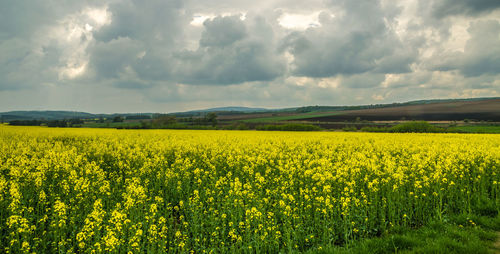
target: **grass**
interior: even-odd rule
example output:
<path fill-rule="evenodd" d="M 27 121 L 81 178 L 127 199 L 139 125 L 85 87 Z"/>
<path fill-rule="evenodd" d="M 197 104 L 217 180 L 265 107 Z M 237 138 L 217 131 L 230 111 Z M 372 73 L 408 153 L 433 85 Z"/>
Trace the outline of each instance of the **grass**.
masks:
<path fill-rule="evenodd" d="M 450 130 L 469 133 L 500 133 L 500 125 L 475 125 L 473 126 L 459 126 L 450 128 Z"/>
<path fill-rule="evenodd" d="M 361 132 L 382 132 L 403 133 L 434 133 L 445 132 L 445 129 L 440 127 L 435 126 L 425 121 L 412 121 L 410 122 L 401 123 L 391 127 L 371 127 L 369 126 L 361 128 Z M 348 129 L 349 132 L 354 129 Z"/>
<path fill-rule="evenodd" d="M 416 229 L 399 227 L 394 229 L 382 236 L 377 238 L 363 239 L 352 241 L 347 246 L 329 246 L 309 251 L 306 253 L 343 253 L 347 254 L 368 253 L 479 253 L 489 253 L 500 251 L 493 246 L 494 242 L 498 240 L 498 231 L 500 231 L 500 217 L 491 217 L 470 215 L 459 215 L 440 221 L 432 222 L 426 226 Z"/>
<path fill-rule="evenodd" d="M 390 127 L 375 127 L 369 126 L 361 128 L 361 132 L 411 132 L 415 133 L 419 132 L 426 133 L 437 133 L 441 132 L 464 133 L 500 133 L 500 125 L 475 125 L 461 126 L 451 127 L 445 128 L 430 124 L 425 121 L 413 121 L 409 122 L 403 123 Z M 347 127 L 343 129 L 346 131 L 356 131 L 356 129 Z"/>
<path fill-rule="evenodd" d="M 258 118 L 243 120 L 243 122 L 256 123 L 274 122 L 283 121 L 294 120 L 298 120 L 316 117 L 321 117 L 337 115 L 343 114 L 341 112 L 331 113 L 318 113 L 314 112 L 312 113 L 308 113 L 293 115 L 282 116 L 266 117 Z"/>
<path fill-rule="evenodd" d="M 318 131 L 323 130 L 319 127 L 314 125 L 306 124 L 300 124 L 290 123 L 292 124 L 276 125 L 265 125 L 257 126 L 256 128 L 257 130 L 276 131 Z"/>
<path fill-rule="evenodd" d="M 82 127 L 93 128 L 110 128 L 127 127 L 140 126 L 140 123 L 138 122 L 111 122 L 99 123 L 94 122 L 90 123 L 86 123 L 82 125 Z"/>

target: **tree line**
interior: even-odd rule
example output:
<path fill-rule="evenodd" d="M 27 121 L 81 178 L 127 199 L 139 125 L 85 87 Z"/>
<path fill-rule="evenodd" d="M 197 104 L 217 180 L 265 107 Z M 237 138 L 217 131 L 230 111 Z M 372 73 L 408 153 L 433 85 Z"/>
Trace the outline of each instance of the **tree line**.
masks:
<path fill-rule="evenodd" d="M 80 126 L 85 122 L 81 119 L 76 118 L 74 119 L 52 120 L 13 120 L 9 122 L 9 125 L 18 126 L 39 126 L 58 127 L 73 127 Z"/>

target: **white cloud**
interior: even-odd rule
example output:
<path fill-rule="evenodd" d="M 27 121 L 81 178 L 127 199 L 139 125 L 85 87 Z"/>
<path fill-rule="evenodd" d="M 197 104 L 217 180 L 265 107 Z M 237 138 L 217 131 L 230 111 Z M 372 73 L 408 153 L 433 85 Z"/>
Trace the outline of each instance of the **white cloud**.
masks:
<path fill-rule="evenodd" d="M 93 20 L 95 26 L 100 27 L 104 25 L 110 24 L 111 20 L 111 15 L 108 11 L 106 5 L 105 7 L 97 8 L 88 8 L 83 11 L 85 14 L 87 16 Z"/>
<path fill-rule="evenodd" d="M 98 30 L 111 22 L 111 17 L 107 10 L 106 6 L 98 8 L 87 8 L 78 12 L 69 14 L 59 20 L 55 26 L 49 27 L 44 31 L 41 40 L 41 44 L 37 47 L 44 48 L 55 45 L 59 48 L 60 53 L 56 69 L 58 73 L 58 79 L 62 81 L 69 79 L 74 79 L 84 74 L 87 68 L 89 61 L 89 56 L 87 52 L 87 48 L 94 43 L 93 32 Z"/>
<path fill-rule="evenodd" d="M 283 27 L 289 29 L 304 30 L 308 28 L 321 26 L 319 19 L 319 15 L 322 11 L 316 11 L 311 13 L 306 14 L 298 13 L 290 13 L 284 12 L 278 19 L 278 23 Z"/>
<path fill-rule="evenodd" d="M 193 15 L 193 19 L 190 24 L 194 26 L 197 26 L 202 27 L 204 22 L 208 19 L 215 17 L 214 15 L 194 14 L 196 15 Z"/>
<path fill-rule="evenodd" d="M 240 20 L 245 20 L 246 18 L 246 13 L 244 12 L 238 12 L 234 13 L 224 12 L 225 13 L 215 14 L 202 14 L 198 13 L 193 15 L 192 20 L 190 23 L 190 25 L 198 27 L 203 27 L 203 23 L 208 20 L 211 20 L 218 16 L 222 17 L 235 16 L 239 16 Z"/>

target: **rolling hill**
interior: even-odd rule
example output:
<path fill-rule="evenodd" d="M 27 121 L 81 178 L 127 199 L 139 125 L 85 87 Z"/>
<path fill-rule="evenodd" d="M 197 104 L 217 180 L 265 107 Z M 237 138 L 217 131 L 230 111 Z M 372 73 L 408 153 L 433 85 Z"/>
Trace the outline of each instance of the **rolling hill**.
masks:
<path fill-rule="evenodd" d="M 474 98 L 468 99 L 420 100 L 401 103 L 349 106 L 309 106 L 290 108 L 275 109 L 240 107 L 221 107 L 166 114 L 180 118 L 201 117 L 210 112 L 216 112 L 219 120 L 223 122 L 238 121 L 244 121 L 256 123 L 265 122 L 299 121 L 322 122 L 334 122 L 353 121 L 357 119 L 372 121 L 395 121 L 404 119 L 409 120 L 446 121 L 464 120 L 465 119 L 500 122 L 500 98 Z M 116 116 L 120 116 L 132 119 L 151 119 L 156 113 L 97 114 L 72 111 L 10 111 L 8 112 L 0 112 L 0 121 L 5 122 L 16 120 L 46 120 L 79 119 L 112 118 Z"/>
<path fill-rule="evenodd" d="M 372 121 L 418 120 L 435 121 L 458 121 L 467 119 L 479 121 L 489 121 L 500 122 L 500 98 L 492 99 L 452 101 L 429 103 L 392 107 L 376 108 L 370 109 L 350 110 L 344 111 L 339 115 L 338 112 L 332 112 L 333 115 L 303 118 L 304 121 L 335 122 L 344 121 L 352 121 L 357 119 Z"/>

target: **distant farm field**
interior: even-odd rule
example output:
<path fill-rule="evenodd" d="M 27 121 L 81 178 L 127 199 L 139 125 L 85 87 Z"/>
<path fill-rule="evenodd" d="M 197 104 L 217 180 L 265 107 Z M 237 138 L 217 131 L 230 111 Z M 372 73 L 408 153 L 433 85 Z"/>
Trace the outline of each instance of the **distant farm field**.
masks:
<path fill-rule="evenodd" d="M 498 125 L 474 125 L 470 126 L 460 126 L 451 128 L 451 130 L 456 130 L 461 132 L 470 133 L 500 133 L 500 126 Z"/>
<path fill-rule="evenodd" d="M 160 130 L 66 129 L 0 126 L 0 229 L 3 233 L 0 245 L 1 252 L 78 253 L 106 252 L 123 253 L 157 253 L 161 252 L 268 253 L 320 250 L 325 246 L 341 245 L 355 239 L 382 235 L 393 228 L 416 228 L 435 220 L 445 221 L 450 215 L 497 215 L 500 202 L 500 134 L 406 134 L 321 132 L 299 133 L 289 132 Z M 467 218 L 468 227 L 476 223 Z"/>
<path fill-rule="evenodd" d="M 242 122 L 256 123 L 260 123 L 275 122 L 282 121 L 299 120 L 312 118 L 319 117 L 326 117 L 343 114 L 340 112 L 331 113 L 333 112 L 325 113 L 320 113 L 317 112 L 313 113 L 309 113 L 293 115 L 276 116 L 266 117 L 254 118 L 245 120 Z"/>
<path fill-rule="evenodd" d="M 395 121 L 404 119 L 407 120 L 445 121 L 461 121 L 465 119 L 481 120 L 488 121 L 500 122 L 500 99 L 491 99 L 489 100 L 467 101 L 460 101 L 410 105 L 379 108 L 343 111 L 343 114 L 334 114 L 330 115 L 307 118 L 303 120 L 326 122 L 351 121 L 357 119 L 372 121 Z"/>

